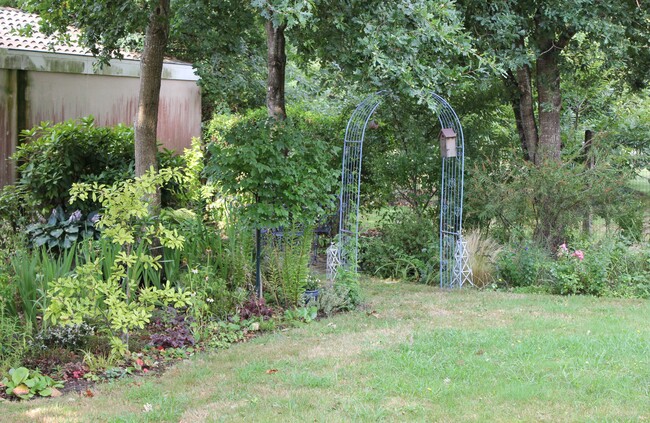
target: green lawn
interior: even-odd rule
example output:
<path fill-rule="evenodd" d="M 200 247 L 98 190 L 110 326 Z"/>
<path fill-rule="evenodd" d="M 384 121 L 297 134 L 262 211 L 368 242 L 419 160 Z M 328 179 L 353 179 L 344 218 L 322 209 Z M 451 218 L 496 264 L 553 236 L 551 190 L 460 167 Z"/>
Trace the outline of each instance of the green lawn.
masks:
<path fill-rule="evenodd" d="M 92 399 L 71 395 L 54 400 L 36 400 L 24 404 L 0 403 L 0 421 L 146 421 L 199 422 L 203 421 L 318 422 L 359 421 L 650 421 L 650 305 L 649 301 L 513 294 L 467 290 L 451 292 L 425 286 L 366 282 L 368 308 L 301 327 L 263 336 L 220 352 L 198 356 L 171 369 L 161 377 L 136 378 L 99 387 Z M 151 404 L 151 412 L 144 412 L 145 404 Z"/>
<path fill-rule="evenodd" d="M 633 180 L 629 182 L 630 187 L 640 192 L 650 195 L 650 170 L 646 169 L 638 171 L 638 176 Z"/>

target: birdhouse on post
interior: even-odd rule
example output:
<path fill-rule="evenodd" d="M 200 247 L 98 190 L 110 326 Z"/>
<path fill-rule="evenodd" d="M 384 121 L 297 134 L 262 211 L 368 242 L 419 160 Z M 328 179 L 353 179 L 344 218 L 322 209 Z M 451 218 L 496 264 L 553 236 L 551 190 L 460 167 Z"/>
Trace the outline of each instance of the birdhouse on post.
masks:
<path fill-rule="evenodd" d="M 442 128 L 439 135 L 440 143 L 441 156 L 444 158 L 456 157 L 457 155 L 456 143 L 457 135 L 452 128 Z"/>

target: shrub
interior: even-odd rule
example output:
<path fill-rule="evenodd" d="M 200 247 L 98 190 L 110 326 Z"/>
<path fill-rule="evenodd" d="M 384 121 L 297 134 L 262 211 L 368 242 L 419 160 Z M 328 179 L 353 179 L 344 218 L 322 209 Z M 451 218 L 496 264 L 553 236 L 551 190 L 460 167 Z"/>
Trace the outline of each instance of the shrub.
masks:
<path fill-rule="evenodd" d="M 530 230 L 537 245 L 552 251 L 573 233 L 580 230 L 584 218 L 590 214 L 602 217 L 611 222 L 615 216 L 626 217 L 620 222 L 634 233 L 639 207 L 637 197 L 626 188 L 626 181 L 630 179 L 630 171 L 617 167 L 606 156 L 598 158 L 597 166 L 588 169 L 581 163 L 576 163 L 577 157 L 567 157 L 565 162 L 558 163 L 550 162 L 540 167 L 516 157 L 498 163 L 486 158 L 481 161 L 482 165 L 472 168 L 466 191 L 468 218 L 483 223 L 484 227 L 492 224 L 494 232 L 501 232 L 501 241 L 507 242 L 514 231 L 524 228 Z"/>
<path fill-rule="evenodd" d="M 377 232 L 370 233 L 360 236 L 360 267 L 365 272 L 383 277 L 395 277 L 406 280 L 412 280 L 430 284 L 436 280 L 439 260 L 438 245 L 435 235 L 437 231 L 433 219 L 417 215 L 408 208 L 400 207 L 384 218 Z"/>
<path fill-rule="evenodd" d="M 602 241 L 587 242 L 579 249 L 568 248 L 564 243 L 559 247 L 557 260 L 551 264 L 549 271 L 552 292 L 565 295 L 586 294 L 600 296 L 619 296 L 643 298 L 650 298 L 650 248 L 626 245 L 623 241 L 614 239 L 606 239 Z"/>
<path fill-rule="evenodd" d="M 186 306 L 189 302 L 188 294 L 177 291 L 169 286 L 159 289 L 154 287 L 144 288 L 135 294 L 137 284 L 127 278 L 123 279 L 124 274 L 115 269 L 109 280 L 103 280 L 100 269 L 95 262 L 77 267 L 73 276 L 59 279 L 50 285 L 49 304 L 44 316 L 50 323 L 64 325 L 81 324 L 85 321 L 92 322 L 100 333 L 109 335 L 113 354 L 120 356 L 127 351 L 129 334 L 136 328 L 142 329 L 150 320 L 152 312 L 157 304 L 167 305 L 171 304 L 178 307 Z M 115 265 L 121 266 L 125 263 L 121 262 Z"/>
<path fill-rule="evenodd" d="M 550 256 L 546 251 L 529 242 L 508 245 L 502 250 L 497 259 L 498 285 L 512 287 L 522 287 L 535 286 L 543 288 L 547 292 L 565 295 L 578 295 L 583 294 L 601 296 L 616 296 L 642 298 L 650 298 L 650 249 L 646 246 L 628 245 L 623 239 L 609 238 L 601 240 L 584 241 L 574 246 L 562 244 L 558 247 L 555 257 Z"/>
<path fill-rule="evenodd" d="M 504 247 L 497 256 L 496 260 L 497 280 L 497 285 L 512 287 L 525 287 L 529 286 L 540 285 L 545 282 L 545 273 L 550 263 L 551 259 L 546 251 L 530 241 L 525 241 L 514 244 L 510 244 Z"/>
<path fill-rule="evenodd" d="M 129 177 L 132 173 L 134 149 L 132 128 L 122 125 L 111 128 L 95 126 L 94 119 L 91 115 L 78 121 L 72 120 L 56 124 L 47 122 L 21 133 L 22 143 L 12 157 L 18 164 L 19 179 L 18 184 L 27 188 L 41 206 L 49 210 L 59 206 L 65 206 L 68 202 L 70 189 L 75 182 L 94 182 L 109 184 Z M 92 204 L 80 202 L 74 206 L 85 212 L 93 210 Z"/>
<path fill-rule="evenodd" d="M 180 181 L 182 176 L 169 169 L 164 169 L 159 172 L 150 171 L 141 177 L 107 186 L 98 184 L 76 184 L 71 191 L 72 199 L 86 200 L 90 196 L 100 202 L 104 209 L 98 224 L 102 231 L 102 238 L 119 247 L 120 251 L 112 258 L 113 262 L 100 266 L 101 257 L 77 267 L 71 276 L 60 278 L 51 284 L 48 293 L 49 304 L 45 314 L 45 319 L 55 324 L 79 324 L 85 320 L 96 324 L 98 332 L 110 335 L 113 354 L 119 355 L 127 350 L 129 333 L 136 328 L 143 328 L 149 321 L 155 305 L 173 305 L 180 308 L 189 304 L 189 294 L 178 291 L 170 286 L 169 282 L 163 287 L 146 286 L 138 290 L 141 281 L 147 273 L 161 271 L 160 256 L 153 256 L 149 249 L 155 237 L 163 247 L 173 249 L 182 248 L 184 238 L 151 217 L 147 200 L 162 184 L 171 180 Z M 152 279 L 160 286 L 160 277 Z"/>
<path fill-rule="evenodd" d="M 32 212 L 31 207 L 35 206 L 47 212 L 59 206 L 66 208 L 70 197 L 69 191 L 74 183 L 95 183 L 108 185 L 134 177 L 134 136 L 132 128 L 120 124 L 113 127 L 96 127 L 93 116 L 54 124 L 47 122 L 21 133 L 22 143 L 12 157 L 18 164 L 19 179 L 16 188 L 6 188 L 0 196 L 0 216 L 11 215 L 16 217 Z M 159 169 L 172 168 L 192 176 L 179 185 L 176 181 L 168 181 L 162 188 L 162 204 L 172 206 L 185 206 L 197 201 L 200 171 L 202 171 L 202 156 L 200 140 L 194 139 L 191 148 L 186 150 L 184 155 L 179 155 L 169 149 L 160 151 L 157 157 Z M 76 200 L 72 205 L 73 209 L 80 209 L 84 215 L 98 208 L 96 202 Z M 23 201 L 11 203 L 12 198 L 19 198 Z"/>
<path fill-rule="evenodd" d="M 332 166 L 337 148 L 329 144 L 330 134 L 318 130 L 320 124 L 317 115 L 299 113 L 280 122 L 268 117 L 266 109 L 258 109 L 243 115 L 215 116 L 208 130 L 211 142 L 208 147 L 209 156 L 205 169 L 208 178 L 222 187 L 224 193 L 237 197 L 241 206 L 240 216 L 248 223 L 258 228 L 288 226 L 295 222 L 310 222 L 334 205 L 334 192 L 337 179 L 338 166 Z"/>

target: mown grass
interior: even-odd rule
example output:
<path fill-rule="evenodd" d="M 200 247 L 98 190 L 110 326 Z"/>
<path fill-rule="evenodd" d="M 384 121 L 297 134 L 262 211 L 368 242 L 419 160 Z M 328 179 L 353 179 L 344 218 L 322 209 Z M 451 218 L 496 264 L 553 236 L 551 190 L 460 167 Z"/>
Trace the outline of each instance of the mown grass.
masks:
<path fill-rule="evenodd" d="M 637 177 L 629 182 L 629 186 L 634 189 L 647 195 L 650 195 L 650 169 L 643 169 L 638 172 Z"/>
<path fill-rule="evenodd" d="M 424 286 L 368 281 L 366 285 L 368 308 L 298 328 L 263 336 L 223 351 L 201 355 L 176 366 L 162 376 L 126 380 L 98 387 L 93 398 L 69 396 L 53 400 L 39 400 L 21 404 L 0 404 L 0 421 L 111 421 L 115 422 L 286 421 L 338 422 L 343 421 L 650 421 L 650 307 L 649 301 L 516 294 L 467 290 L 450 292 Z M 151 404 L 152 411 L 144 412 L 144 404 Z"/>

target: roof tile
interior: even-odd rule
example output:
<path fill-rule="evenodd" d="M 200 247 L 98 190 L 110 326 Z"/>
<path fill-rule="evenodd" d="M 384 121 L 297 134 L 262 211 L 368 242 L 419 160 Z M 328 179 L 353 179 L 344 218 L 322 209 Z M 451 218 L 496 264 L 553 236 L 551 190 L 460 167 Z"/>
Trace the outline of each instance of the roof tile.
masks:
<path fill-rule="evenodd" d="M 91 52 L 80 47 L 76 44 L 68 45 L 58 42 L 53 36 L 48 37 L 39 31 L 39 19 L 38 15 L 24 12 L 17 9 L 6 7 L 0 7 L 0 48 L 9 48 L 19 50 L 50 52 L 63 52 L 70 54 L 88 56 L 92 56 Z M 31 37 L 25 37 L 18 34 L 18 30 L 27 26 L 31 24 L 34 29 Z M 139 54 L 131 52 L 123 52 L 124 59 L 128 59 L 139 60 Z M 78 30 L 71 28 L 70 31 L 73 40 L 77 38 L 79 34 Z"/>

